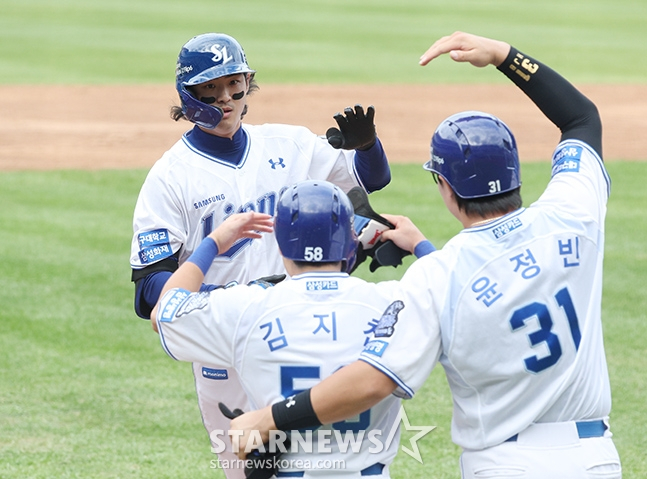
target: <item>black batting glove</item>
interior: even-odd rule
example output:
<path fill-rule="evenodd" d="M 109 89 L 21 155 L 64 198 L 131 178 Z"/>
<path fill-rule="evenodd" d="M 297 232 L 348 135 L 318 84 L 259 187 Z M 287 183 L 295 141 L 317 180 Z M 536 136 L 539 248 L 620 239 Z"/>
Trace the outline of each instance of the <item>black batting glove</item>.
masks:
<path fill-rule="evenodd" d="M 337 149 L 356 150 L 366 150 L 372 147 L 376 141 L 376 131 L 374 123 L 374 117 L 375 111 L 373 106 L 368 107 L 365 114 L 362 105 L 356 104 L 354 110 L 350 107 L 344 108 L 344 114 L 338 113 L 333 116 L 339 127 L 340 128 L 330 127 L 325 134 L 330 145 Z"/>
<path fill-rule="evenodd" d="M 394 225 L 373 210 L 366 192 L 362 187 L 353 187 L 347 194 L 353 206 L 355 214 L 355 231 L 359 240 L 355 263 L 350 273 L 354 272 L 357 267 L 370 257 L 372 260 L 369 266 L 370 272 L 375 272 L 380 266 L 391 266 L 396 267 L 402 264 L 402 258 L 411 254 L 411 253 L 398 247 L 391 239 L 383 242 L 379 239 L 384 229 L 393 229 Z"/>
<path fill-rule="evenodd" d="M 220 410 L 223 415 L 229 419 L 233 419 L 244 414 L 245 413 L 241 409 L 237 408 L 232 411 L 225 404 L 219 401 L 218 405 Z"/>
<path fill-rule="evenodd" d="M 245 466 L 244 473 L 246 479 L 269 479 L 275 476 L 277 469 L 277 462 L 283 453 L 278 450 L 275 452 L 261 452 L 258 450 L 252 450 L 246 457 L 247 461 Z M 232 411 L 223 403 L 219 401 L 218 405 L 222 414 L 229 419 L 233 419 L 245 413 L 242 410 L 237 408 Z M 291 446 L 289 438 L 286 438 L 284 445 L 288 450 Z"/>

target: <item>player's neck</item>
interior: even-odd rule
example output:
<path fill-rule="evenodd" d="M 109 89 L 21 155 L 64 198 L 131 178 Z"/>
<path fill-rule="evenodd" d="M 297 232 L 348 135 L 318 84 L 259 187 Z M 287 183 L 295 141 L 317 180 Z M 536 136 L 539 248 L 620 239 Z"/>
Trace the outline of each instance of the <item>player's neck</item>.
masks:
<path fill-rule="evenodd" d="M 466 228 L 470 228 L 483 226 L 493 222 L 517 210 L 514 209 L 511 209 L 511 210 L 504 213 L 494 213 L 490 215 L 484 216 L 467 216 L 463 213 L 460 219 L 465 229 Z"/>
<path fill-rule="evenodd" d="M 500 218 L 505 215 L 498 215 L 496 216 L 490 217 L 474 221 L 465 226 L 467 228 L 482 226 L 492 222 Z"/>
<path fill-rule="evenodd" d="M 297 264 L 294 261 L 283 258 L 287 273 L 291 276 L 295 276 L 301 274 L 313 272 L 319 273 L 320 272 L 334 272 L 339 273 L 341 270 L 341 262 L 329 263 L 322 264 L 314 263 Z"/>

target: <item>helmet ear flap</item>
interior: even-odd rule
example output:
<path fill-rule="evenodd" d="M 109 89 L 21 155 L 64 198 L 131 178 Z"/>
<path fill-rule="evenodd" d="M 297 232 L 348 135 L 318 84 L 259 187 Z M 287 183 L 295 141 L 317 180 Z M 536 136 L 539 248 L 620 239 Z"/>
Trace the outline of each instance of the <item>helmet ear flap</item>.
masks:
<path fill-rule="evenodd" d="M 223 111 L 220 107 L 202 102 L 198 100 L 188 91 L 184 85 L 180 85 L 178 90 L 182 107 L 182 111 L 185 117 L 190 121 L 198 125 L 208 129 L 214 129 L 219 124 L 223 117 Z"/>

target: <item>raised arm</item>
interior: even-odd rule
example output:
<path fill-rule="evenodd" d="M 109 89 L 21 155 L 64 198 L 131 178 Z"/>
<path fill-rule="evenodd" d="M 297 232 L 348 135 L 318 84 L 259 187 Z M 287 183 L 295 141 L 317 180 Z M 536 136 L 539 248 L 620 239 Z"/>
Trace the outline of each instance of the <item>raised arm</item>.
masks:
<path fill-rule="evenodd" d="M 507 43 L 462 32 L 456 32 L 437 41 L 421 56 L 420 64 L 425 65 L 442 54 L 449 54 L 454 61 L 467 62 L 478 67 L 494 65 L 527 95 L 533 101 L 546 117 L 562 131 L 561 140 L 578 139 L 590 145 L 602 158 L 602 128 L 599 114 L 595 105 L 567 80 L 549 67 L 529 56 L 522 53 Z"/>
<path fill-rule="evenodd" d="M 599 152 L 601 148 L 599 120 L 595 106 L 575 89 L 571 84 L 555 72 L 537 61 L 520 53 L 507 43 L 460 32 L 456 32 L 435 42 L 421 57 L 420 64 L 425 65 L 442 54 L 449 54 L 452 59 L 458 62 L 467 62 L 478 67 L 494 65 L 523 90 L 548 118 L 562 130 L 562 138 L 576 138 L 585 141 Z M 251 437 L 251 431 L 259 431 L 264 441 L 268 439 L 270 430 L 300 429 L 343 420 L 362 412 L 395 390 L 397 386 L 389 377 L 370 365 L 359 360 L 341 369 L 314 387 L 269 407 L 242 415 L 232 421 L 231 426 L 235 448 L 240 445 L 239 451 L 244 451 Z M 424 241 L 424 237 L 406 217 L 384 216 L 398 228 L 382 234 L 410 252 Z M 245 453 L 239 453 L 242 459 Z"/>
<path fill-rule="evenodd" d="M 174 288 L 182 288 L 192 292 L 199 291 L 205 275 L 219 251 L 227 251 L 235 241 L 241 238 L 260 238 L 262 232 L 272 232 L 272 219 L 270 215 L 252 212 L 232 215 L 215 229 L 200 245 L 184 264 L 179 267 L 166 282 L 160 294 L 159 299 L 151 314 L 151 322 L 153 329 L 157 332 L 157 313 L 159 302 L 166 292 Z"/>
<path fill-rule="evenodd" d="M 349 107 L 344 109 L 344 113 L 337 113 L 333 117 L 339 127 L 330 127 L 326 133 L 327 140 L 332 147 L 355 151 L 354 164 L 358 175 L 368 193 L 384 188 L 390 181 L 391 177 L 390 169 L 386 155 L 381 143 L 377 136 L 374 121 L 375 110 L 373 106 L 369 106 L 365 112 L 362 106 L 358 104 L 353 108 Z"/>

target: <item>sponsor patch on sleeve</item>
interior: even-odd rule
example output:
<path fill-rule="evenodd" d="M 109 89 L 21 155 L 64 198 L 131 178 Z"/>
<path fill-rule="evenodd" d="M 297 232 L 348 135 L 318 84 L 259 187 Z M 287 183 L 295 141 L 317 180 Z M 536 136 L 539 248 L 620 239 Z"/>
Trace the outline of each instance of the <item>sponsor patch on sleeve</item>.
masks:
<path fill-rule="evenodd" d="M 374 340 L 367 343 L 364 348 L 363 353 L 365 353 L 380 357 L 381 357 L 388 346 L 387 342 L 379 340 Z"/>
<path fill-rule="evenodd" d="M 567 145 L 555 152 L 552 161 L 552 171 L 551 175 L 554 176 L 559 173 L 566 172 L 579 172 L 580 166 L 580 161 L 582 156 L 583 148 L 579 146 L 571 145 Z"/>
<path fill-rule="evenodd" d="M 141 233 L 137 236 L 140 249 L 139 253 L 139 257 L 142 264 L 146 264 L 153 263 L 170 256 L 173 254 L 167 229 L 158 229 Z"/>
<path fill-rule="evenodd" d="M 169 243 L 168 244 L 160 245 L 149 248 L 146 248 L 139 251 L 139 257 L 142 264 L 154 263 L 172 255 L 172 250 Z"/>
<path fill-rule="evenodd" d="M 215 380 L 228 380 L 228 371 L 225 369 L 215 369 L 204 367 L 202 369 L 202 376 L 205 378 Z"/>

